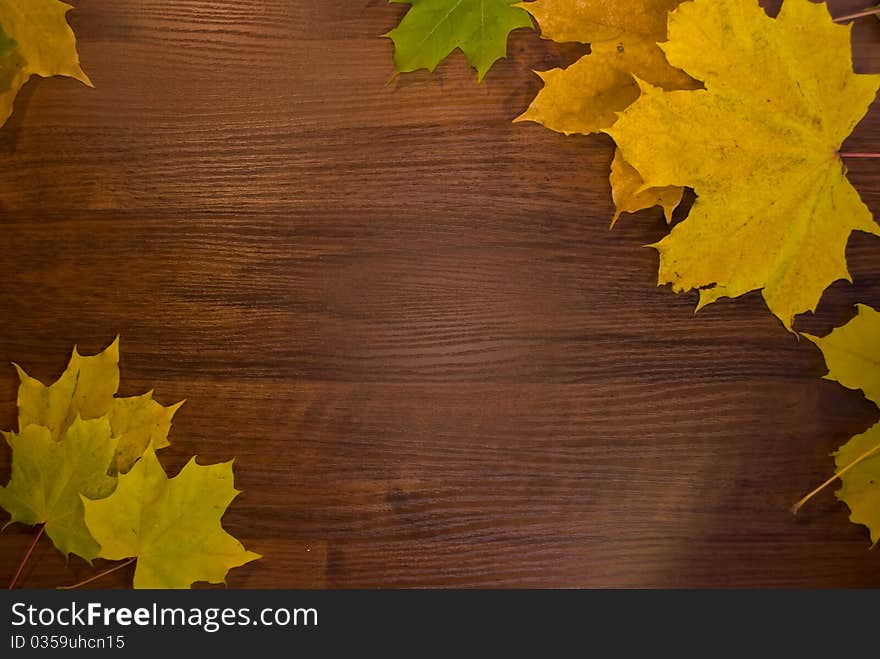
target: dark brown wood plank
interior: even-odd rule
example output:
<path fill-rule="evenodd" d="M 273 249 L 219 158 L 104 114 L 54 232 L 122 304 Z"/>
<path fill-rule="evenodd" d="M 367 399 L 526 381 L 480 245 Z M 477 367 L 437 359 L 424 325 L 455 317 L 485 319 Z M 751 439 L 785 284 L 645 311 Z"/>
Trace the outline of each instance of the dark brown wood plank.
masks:
<path fill-rule="evenodd" d="M 0 362 L 15 361 L 45 381 L 58 375 L 74 342 L 87 354 L 122 336 L 123 395 L 154 389 L 164 404 L 186 398 L 162 461 L 174 472 L 194 453 L 207 463 L 236 457 L 237 485 L 244 491 L 226 516 L 226 526 L 267 558 L 229 574 L 231 587 L 579 586 L 880 586 L 877 552 L 829 491 L 795 519 L 787 508 L 832 468 L 828 453 L 879 415 L 860 395 L 820 379 L 825 370 L 817 349 L 785 332 L 756 295 L 718 303 L 693 316 L 694 298 L 656 287 L 656 254 L 642 247 L 665 234 L 659 212 L 644 212 L 607 231 L 612 208 L 606 175 L 613 151 L 606 138 L 565 138 L 535 125 L 511 124 L 538 88 L 532 71 L 571 61 L 581 49 L 550 45 L 527 31 L 513 35 L 509 57 L 477 85 L 462 56 L 451 57 L 437 71 L 392 78 L 390 43 L 381 38 L 405 8 L 374 0 L 129 0 L 123 4 L 80 0 L 71 16 L 94 91 L 62 78 L 29 82 L 0 138 Z M 802 326 L 820 334 L 850 318 L 855 301 L 880 305 L 880 266 L 876 239 L 858 235 L 848 249 L 854 284 L 836 283 Z M 25 587 L 52 587 L 92 574 L 78 558 L 68 564 L 45 542 L 24 574 Z M 880 23 L 860 20 L 853 34 L 859 71 L 880 71 Z M 14 524 L 0 535 L 0 578 L 12 574 L 31 532 Z M 872 210 L 880 212 L 880 186 L 872 163 L 854 161 L 849 175 Z M 880 147 L 880 108 L 875 108 L 846 144 L 853 151 Z M 15 372 L 0 367 L 0 428 L 14 425 Z M 123 571 L 95 586 L 124 586 L 132 573 Z M 838 16 L 864 3 L 830 2 Z M 0 451 L 0 479 L 9 472 L 9 451 Z"/>

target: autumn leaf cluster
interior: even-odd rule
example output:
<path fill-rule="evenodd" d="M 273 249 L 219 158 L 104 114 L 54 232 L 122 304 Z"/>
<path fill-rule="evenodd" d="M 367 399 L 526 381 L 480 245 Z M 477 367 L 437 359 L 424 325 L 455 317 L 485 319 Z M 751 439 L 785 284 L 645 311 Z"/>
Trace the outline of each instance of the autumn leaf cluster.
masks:
<path fill-rule="evenodd" d="M 12 451 L 12 471 L 9 483 L 0 489 L 0 504 L 11 516 L 10 522 L 41 526 L 62 555 L 74 554 L 89 562 L 98 557 L 110 560 L 137 559 L 134 581 L 135 588 L 189 588 L 194 581 L 224 582 L 227 571 L 259 557 L 222 529 L 220 519 L 238 492 L 233 486 L 232 462 L 201 467 L 193 458 L 175 478 L 168 478 L 155 453 L 168 445 L 172 418 L 182 403 L 165 407 L 155 400 L 151 392 L 135 397 L 119 397 L 119 339 L 98 355 L 84 358 L 75 348 L 66 369 L 54 384 L 46 386 L 17 366 L 20 382 L 18 393 L 18 430 L 2 433 Z"/>
<path fill-rule="evenodd" d="M 153 399 L 152 392 L 128 398 L 116 397 L 120 382 L 118 340 L 97 356 L 83 357 L 75 349 L 67 368 L 56 382 L 47 387 L 19 367 L 18 430 L 2 433 L 12 451 L 12 472 L 9 483 L 0 489 L 0 504 L 11 516 L 10 522 L 39 526 L 64 556 L 74 554 L 89 562 L 96 558 L 137 560 L 133 583 L 136 588 L 188 588 L 195 581 L 224 582 L 227 571 L 259 557 L 222 529 L 221 516 L 238 493 L 233 484 L 232 463 L 201 466 L 192 459 L 176 477 L 168 478 L 155 452 L 168 446 L 171 421 L 180 404 L 165 407 Z M 10 117 L 16 95 L 31 76 L 69 76 L 91 87 L 91 82 L 80 66 L 75 37 L 65 18 L 71 6 L 57 0 L 0 0 L 0 126 Z"/>
<path fill-rule="evenodd" d="M 536 0 L 513 6 L 531 13 L 544 39 L 589 44 L 590 52 L 568 67 L 538 72 L 543 86 L 529 106 L 515 121 L 531 121 L 564 135 L 605 133 L 617 144 L 609 175 L 616 222 L 621 215 L 660 205 L 671 228 L 667 236 L 652 246 L 659 254 L 659 284 L 699 295 L 697 308 L 759 290 L 767 306 L 787 330 L 794 333 L 797 316 L 814 311 L 827 288 L 837 280 L 851 281 L 845 251 L 853 231 L 880 236 L 880 228 L 847 177 L 840 150 L 844 141 L 867 112 L 880 87 L 880 75 L 855 74 L 851 64 L 850 25 L 836 25 L 824 4 L 803 0 L 785 0 L 777 17 L 770 17 L 756 0 Z M 857 317 L 825 338 L 806 336 L 821 348 L 830 369 L 829 376 L 880 404 L 880 313 L 860 304 Z M 880 538 L 880 428 L 876 425 L 843 445 L 835 455 L 837 477 L 844 485 L 837 495 L 851 507 L 852 521 L 868 525 L 875 544 Z M 434 10 L 428 28 L 440 33 L 453 16 L 440 10 L 459 0 L 429 0 Z M 696 193 L 696 201 L 684 217 L 672 218 L 687 187 Z M 458 44 L 450 40 L 432 54 L 430 69 Z M 507 36 L 513 26 L 497 23 L 494 39 Z M 407 50 L 416 49 L 423 35 L 408 35 Z M 395 38 L 396 55 L 403 49 Z"/>

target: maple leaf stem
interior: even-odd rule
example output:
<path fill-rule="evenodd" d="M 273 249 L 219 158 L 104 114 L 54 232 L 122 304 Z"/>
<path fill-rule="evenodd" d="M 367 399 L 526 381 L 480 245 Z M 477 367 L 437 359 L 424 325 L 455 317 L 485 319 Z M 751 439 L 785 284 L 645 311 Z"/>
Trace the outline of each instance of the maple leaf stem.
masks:
<path fill-rule="evenodd" d="M 119 570 L 131 564 L 136 561 L 136 557 L 127 560 L 122 563 L 74 584 L 67 586 L 61 586 L 56 589 L 60 590 L 70 590 L 78 588 L 94 581 Z"/>
<path fill-rule="evenodd" d="M 816 495 L 826 488 L 845 473 L 866 459 L 880 452 L 880 444 L 865 452 L 846 466 L 837 471 L 828 479 L 805 496 L 792 507 L 792 513 L 797 514 L 798 510 Z"/>
<path fill-rule="evenodd" d="M 880 7 L 873 7 L 859 12 L 848 15 L 843 16 L 833 19 L 833 22 L 838 23 L 863 17 L 875 14 L 880 13 Z"/>
<path fill-rule="evenodd" d="M 838 156 L 842 158 L 880 158 L 880 153 L 874 153 L 852 152 L 839 152 Z"/>
<path fill-rule="evenodd" d="M 35 548 L 42 536 L 45 530 L 45 525 L 41 524 L 30 546 L 20 562 L 16 572 L 9 584 L 8 589 L 13 590 Z"/>

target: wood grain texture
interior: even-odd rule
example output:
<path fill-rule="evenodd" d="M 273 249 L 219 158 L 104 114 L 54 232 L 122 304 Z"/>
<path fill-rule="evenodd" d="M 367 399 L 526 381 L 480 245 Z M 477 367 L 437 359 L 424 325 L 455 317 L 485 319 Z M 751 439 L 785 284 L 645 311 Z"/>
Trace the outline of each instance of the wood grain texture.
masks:
<path fill-rule="evenodd" d="M 60 374 L 72 344 L 93 353 L 121 334 L 124 396 L 154 388 L 163 404 L 186 398 L 161 459 L 174 472 L 195 452 L 203 462 L 236 458 L 237 485 L 244 491 L 225 518 L 226 527 L 267 558 L 230 573 L 234 587 L 527 587 L 690 586 L 880 587 L 880 559 L 863 528 L 848 523 L 846 508 L 828 491 L 796 518 L 788 507 L 832 469 L 829 452 L 879 415 L 860 395 L 819 378 L 826 370 L 816 348 L 787 334 L 755 295 L 718 303 L 693 316 L 694 298 L 656 287 L 657 253 L 642 247 L 665 234 L 659 211 L 627 217 L 610 233 L 611 199 L 606 177 L 613 150 L 607 138 L 563 137 L 535 125 L 511 124 L 540 86 L 532 70 L 571 62 L 583 49 L 550 44 L 525 31 L 514 33 L 506 59 L 479 86 L 460 53 L 443 63 L 433 77 L 424 71 L 392 79 L 391 43 L 380 38 L 407 8 L 377 0 L 80 0 L 70 17 L 94 91 L 62 78 L 29 82 L 0 136 L 0 363 L 14 360 L 45 381 Z M 835 284 L 800 328 L 821 334 L 851 318 L 854 302 L 880 305 L 878 241 L 858 234 L 848 249 L 855 284 Z M 79 559 L 64 560 L 45 542 L 24 574 L 24 587 L 52 587 L 92 573 Z M 880 22 L 862 19 L 853 31 L 857 71 L 880 72 Z M 880 212 L 880 183 L 874 161 L 852 161 L 849 175 L 874 213 Z M 31 535 L 13 525 L 0 534 L 0 579 L 11 574 Z M 880 107 L 876 107 L 845 145 L 852 151 L 880 151 Z M 0 428 L 14 425 L 16 378 L 12 366 L 0 368 Z M 842 0 L 829 3 L 837 16 L 867 4 Z M 132 575 L 124 570 L 94 586 L 121 587 Z M 0 479 L 9 473 L 9 451 L 1 451 Z"/>

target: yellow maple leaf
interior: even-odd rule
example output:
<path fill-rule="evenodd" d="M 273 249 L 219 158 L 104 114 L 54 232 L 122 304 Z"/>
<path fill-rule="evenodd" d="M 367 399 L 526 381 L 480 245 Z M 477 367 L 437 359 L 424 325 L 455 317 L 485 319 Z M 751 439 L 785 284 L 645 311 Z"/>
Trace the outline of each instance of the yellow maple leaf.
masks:
<path fill-rule="evenodd" d="M 152 391 L 140 396 L 114 399 L 114 403 L 109 411 L 108 416 L 114 435 L 119 440 L 114 463 L 117 472 L 126 473 L 140 457 L 148 445 L 152 444 L 157 450 L 171 445 L 168 440 L 172 419 L 177 410 L 183 405 L 183 400 L 166 408 L 154 400 Z"/>
<path fill-rule="evenodd" d="M 855 75 L 851 63 L 849 26 L 834 25 L 826 7 L 806 0 L 786 0 L 777 18 L 771 20 L 754 0 L 697 0 L 683 4 L 669 16 L 669 41 L 661 45 L 669 61 L 705 84 L 705 90 L 668 92 L 643 82 L 641 97 L 622 113 L 609 133 L 649 187 L 692 186 L 699 197 L 688 217 L 654 247 L 660 252 L 659 284 L 670 283 L 676 291 L 699 290 L 699 308 L 720 299 L 760 289 L 768 306 L 790 331 L 796 314 L 814 310 L 824 290 L 836 279 L 849 279 L 844 250 L 854 229 L 879 235 L 880 229 L 845 175 L 838 150 L 876 96 L 880 75 Z"/>
<path fill-rule="evenodd" d="M 83 497 L 86 525 L 101 548 L 99 556 L 111 560 L 137 557 L 134 588 L 187 589 L 196 581 L 223 583 L 229 570 L 260 558 L 259 554 L 246 550 L 241 543 L 222 529 L 221 518 L 229 504 L 239 493 L 233 486 L 232 462 L 202 466 L 193 459 L 173 478 L 169 479 L 150 445 L 128 474 L 120 476 L 116 490 L 108 497 L 94 501 Z"/>
<path fill-rule="evenodd" d="M 818 346 L 822 352 L 829 371 L 825 378 L 835 381 L 848 388 L 862 390 L 868 399 L 880 406 L 880 313 L 871 307 L 859 304 L 857 308 L 857 315 L 844 326 L 836 329 L 823 338 L 807 334 L 802 335 Z"/>
<path fill-rule="evenodd" d="M 668 223 L 672 221 L 672 215 L 682 199 L 683 189 L 675 186 L 661 187 L 646 187 L 641 175 L 622 156 L 617 149 L 611 167 L 610 181 L 616 210 L 612 220 L 612 227 L 623 212 L 634 212 L 655 206 L 661 206 L 664 211 L 664 215 Z"/>
<path fill-rule="evenodd" d="M 880 406 L 880 312 L 866 305 L 857 305 L 858 313 L 851 321 L 822 338 L 805 334 L 806 338 L 814 342 L 822 352 L 829 371 L 825 377 L 851 389 L 861 390 L 869 400 Z M 847 504 L 851 512 L 850 521 L 868 526 L 873 544 L 880 542 L 880 422 L 864 432 L 852 438 L 835 453 L 836 472 L 833 476 L 806 496 L 794 506 L 795 511 L 820 491 L 839 478 L 842 485 L 835 495 Z"/>
<path fill-rule="evenodd" d="M 20 380 L 17 399 L 19 431 L 32 424 L 41 425 L 49 429 L 54 439 L 58 439 L 77 416 L 88 420 L 106 415 L 112 405 L 114 396 L 118 389 L 120 378 L 118 366 L 119 354 L 119 338 L 98 355 L 83 357 L 74 346 L 68 366 L 56 382 L 47 387 L 38 380 L 29 376 L 19 365 L 15 364 Z"/>
<path fill-rule="evenodd" d="M 66 14 L 73 7 L 58 0 L 0 0 L 0 125 L 4 124 L 12 112 L 14 100 L 19 90 L 33 74 L 45 77 L 56 76 L 70 76 L 91 87 L 92 83 L 81 67 L 76 47 L 75 35 L 67 23 Z"/>
<path fill-rule="evenodd" d="M 153 399 L 152 392 L 129 398 L 115 398 L 120 380 L 119 367 L 119 338 L 98 355 L 82 357 L 74 347 L 68 366 L 56 382 L 48 386 L 29 376 L 20 366 L 16 365 L 21 383 L 18 390 L 19 430 L 33 424 L 46 427 L 57 441 L 76 418 L 93 419 L 107 416 L 118 443 L 114 469 L 123 473 L 128 471 L 150 442 L 158 449 L 169 446 L 168 436 L 173 416 L 183 402 L 165 408 Z"/>
<path fill-rule="evenodd" d="M 76 418 L 59 440 L 55 440 L 47 428 L 35 425 L 28 426 L 19 433 L 10 433 L 6 438 L 13 450 L 12 473 L 8 486 L 0 488 L 0 506 L 11 514 L 10 523 L 18 522 L 30 525 L 44 523 L 46 532 L 56 546 L 65 556 L 74 553 L 89 561 L 97 556 L 99 547 L 86 528 L 83 517 L 83 506 L 80 495 L 96 498 L 107 496 L 113 489 L 117 480 L 107 473 L 113 459 L 116 442 L 111 436 L 110 424 L 105 418 L 85 421 Z"/>
<path fill-rule="evenodd" d="M 637 78 L 669 90 L 698 88 L 699 84 L 681 70 L 670 65 L 656 42 L 665 40 L 667 15 L 682 0 L 625 0 L 620 2 L 563 0 L 539 0 L 522 4 L 538 21 L 543 37 L 559 42 L 574 41 L 591 44 L 591 52 L 567 68 L 537 72 L 544 84 L 527 110 L 514 121 L 535 121 L 552 130 L 568 135 L 598 133 L 613 126 L 619 113 L 636 100 L 640 93 Z M 663 190 L 644 190 L 636 171 L 627 166 L 618 152 L 615 156 L 617 171 L 612 170 L 611 184 L 616 208 L 615 221 L 622 212 L 633 212 L 659 204 L 663 206 L 668 220 L 681 199 L 682 189 L 663 186 Z"/>
<path fill-rule="evenodd" d="M 880 423 L 877 423 L 864 433 L 853 437 L 835 453 L 835 464 L 838 470 L 835 477 L 841 480 L 841 488 L 835 493 L 837 498 L 845 502 L 850 510 L 850 521 L 856 524 L 862 524 L 869 529 L 871 541 L 875 546 L 880 540 Z"/>

